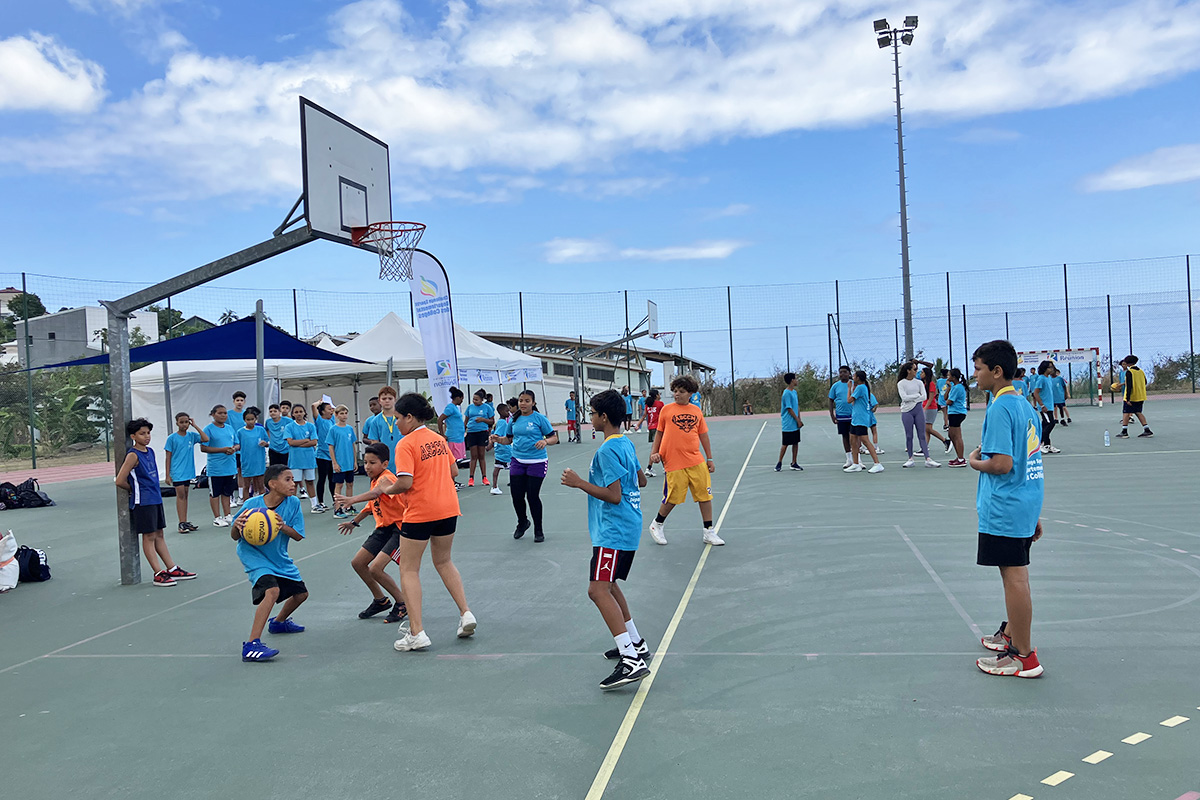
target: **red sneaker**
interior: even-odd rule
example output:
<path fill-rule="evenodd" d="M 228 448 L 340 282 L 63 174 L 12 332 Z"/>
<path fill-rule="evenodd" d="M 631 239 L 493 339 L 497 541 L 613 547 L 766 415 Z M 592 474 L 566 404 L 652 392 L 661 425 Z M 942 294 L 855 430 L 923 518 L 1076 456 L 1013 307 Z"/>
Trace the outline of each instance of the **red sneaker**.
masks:
<path fill-rule="evenodd" d="M 153 580 L 153 585 L 157 587 L 167 587 L 177 585 L 176 582 L 166 570 L 156 573 Z"/>
<path fill-rule="evenodd" d="M 191 580 L 197 577 L 196 573 L 190 572 L 177 565 L 167 573 L 171 578 L 177 581 L 184 580 Z"/>
<path fill-rule="evenodd" d="M 1037 657 L 1036 647 L 1026 656 L 1020 655 L 1015 649 L 1010 647 L 1006 652 L 993 657 L 985 657 L 977 660 L 977 667 L 982 671 L 988 674 L 1002 676 L 1011 676 L 1027 678 L 1035 678 L 1041 676 L 1044 670 Z"/>
<path fill-rule="evenodd" d="M 484 486 L 488 486 L 490 485 L 489 480 L 487 477 L 483 477 L 482 480 L 482 485 Z"/>
<path fill-rule="evenodd" d="M 469 487 L 473 487 L 474 485 L 474 479 L 472 476 L 468 481 L 467 486 Z"/>

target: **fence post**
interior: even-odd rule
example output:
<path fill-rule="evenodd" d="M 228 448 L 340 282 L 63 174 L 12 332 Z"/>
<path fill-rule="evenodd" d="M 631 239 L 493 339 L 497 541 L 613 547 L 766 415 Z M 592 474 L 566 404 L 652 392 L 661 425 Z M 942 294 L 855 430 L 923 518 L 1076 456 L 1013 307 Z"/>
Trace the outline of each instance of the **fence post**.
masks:
<path fill-rule="evenodd" d="M 1128 330 L 1129 336 L 1129 348 L 1128 353 L 1133 353 L 1132 334 L 1132 306 L 1130 303 L 1127 307 Z"/>
<path fill-rule="evenodd" d="M 730 413 L 737 414 L 736 391 L 736 374 L 734 356 L 734 344 L 732 322 L 731 287 L 727 285 L 727 303 L 729 332 L 730 352 L 731 374 L 731 384 L 733 411 Z"/>
<path fill-rule="evenodd" d="M 833 380 L 833 373 L 832 369 L 833 365 L 833 339 L 832 332 L 831 315 L 827 313 L 827 330 L 829 361 L 829 372 L 828 374 L 831 387 Z"/>
<path fill-rule="evenodd" d="M 971 365 L 969 350 L 967 328 L 967 315 L 966 304 L 962 304 L 962 311 L 963 342 L 964 350 L 964 369 L 969 369 Z"/>
<path fill-rule="evenodd" d="M 1115 403 L 1115 394 L 1111 387 L 1114 376 L 1113 363 L 1113 340 L 1112 329 L 1111 306 L 1111 295 L 1106 295 L 1107 324 L 1108 326 L 1108 350 L 1110 371 L 1109 382 L 1110 384 L 1110 403 Z"/>
<path fill-rule="evenodd" d="M 1064 262 L 1063 267 L 1064 301 L 1065 315 L 1066 339 L 1066 346 L 1068 350 L 1071 347 L 1070 328 L 1069 297 L 1068 280 L 1068 265 Z M 1068 377 L 1067 382 L 1069 387 L 1073 379 L 1072 365 L 1068 362 Z"/>
<path fill-rule="evenodd" d="M 1005 339 L 1011 342 L 1011 337 L 1009 329 L 1009 312 L 1005 311 L 1005 330 L 1006 332 Z"/>
<path fill-rule="evenodd" d="M 292 289 L 293 299 L 294 329 L 296 338 L 300 338 L 298 319 L 297 289 Z"/>
<path fill-rule="evenodd" d="M 790 371 L 790 335 L 789 326 L 785 325 L 785 342 L 786 364 L 786 371 Z"/>
<path fill-rule="evenodd" d="M 22 285 L 24 328 L 23 326 L 27 382 L 28 406 L 28 420 L 31 454 L 31 465 L 33 469 L 37 469 L 37 461 L 34 420 L 34 407 L 31 350 L 31 342 L 32 336 L 30 332 L 28 294 L 26 280 L 26 273 L 22 271 Z"/>
<path fill-rule="evenodd" d="M 896 355 L 896 363 L 899 364 L 900 362 L 899 335 L 898 318 L 894 318 L 895 327 Z"/>
<path fill-rule="evenodd" d="M 950 273 L 946 272 L 946 291 L 947 313 L 948 345 L 948 356 L 950 368 L 953 368 L 952 320 L 951 307 L 951 298 Z"/>
<path fill-rule="evenodd" d="M 840 296 L 839 281 L 835 279 L 835 327 L 837 338 L 837 352 L 840 357 L 843 353 L 843 348 L 840 327 Z"/>
<path fill-rule="evenodd" d="M 1195 355 L 1193 324 L 1193 316 L 1190 271 L 1190 255 L 1185 256 L 1187 287 L 1187 305 L 1189 336 L 1189 369 L 1192 393 L 1196 393 L 1197 389 L 1196 380 Z"/>
<path fill-rule="evenodd" d="M 625 336 L 627 340 L 625 343 L 627 372 L 627 385 L 629 386 L 631 394 L 634 392 L 631 373 L 631 367 L 630 342 L 628 338 L 631 334 L 629 326 L 628 291 L 624 290 L 624 297 L 625 323 Z"/>

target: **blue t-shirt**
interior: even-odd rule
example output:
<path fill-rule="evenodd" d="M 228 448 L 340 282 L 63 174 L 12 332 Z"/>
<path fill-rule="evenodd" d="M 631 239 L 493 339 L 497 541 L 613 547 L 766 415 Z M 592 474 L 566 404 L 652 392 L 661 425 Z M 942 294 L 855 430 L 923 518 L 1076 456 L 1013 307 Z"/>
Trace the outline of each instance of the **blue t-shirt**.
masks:
<path fill-rule="evenodd" d="M 260 442 L 268 442 L 269 436 L 264 427 L 256 426 L 250 429 L 243 427 L 237 430 L 236 440 L 240 448 L 242 475 L 246 477 L 256 477 L 264 474 L 266 467 L 266 448 L 261 446 Z"/>
<path fill-rule="evenodd" d="M 512 446 L 498 443 L 494 447 L 494 461 L 498 463 L 506 463 L 512 459 Z M 501 419 L 496 422 L 494 430 L 494 435 L 503 438 L 510 435 L 511 427 L 511 419 Z"/>
<path fill-rule="evenodd" d="M 244 417 L 244 409 L 241 411 L 236 410 L 231 407 L 227 409 L 227 424 L 233 426 L 235 431 L 244 427 L 245 426 Z"/>
<path fill-rule="evenodd" d="M 871 423 L 870 420 L 870 392 L 866 385 L 859 385 L 854 388 L 851 395 L 852 401 L 851 424 L 856 427 L 869 427 Z"/>
<path fill-rule="evenodd" d="M 1002 390 L 993 400 L 984 416 L 980 448 L 985 460 L 996 454 L 1012 456 L 1013 469 L 1003 476 L 980 472 L 977 494 L 977 509 L 980 533 L 1025 539 L 1034 535 L 1043 502 L 1044 488 L 1043 463 L 1040 447 L 1041 423 L 1029 404 L 1013 392 Z"/>
<path fill-rule="evenodd" d="M 869 406 L 870 426 L 877 426 L 877 419 L 875 411 L 878 405 L 878 400 L 872 392 L 869 396 Z"/>
<path fill-rule="evenodd" d="M 850 399 L 850 383 L 838 381 L 831 386 L 827 397 L 835 402 L 835 417 L 839 419 L 850 419 L 852 416 L 852 405 Z"/>
<path fill-rule="evenodd" d="M 689 399 L 690 403 L 698 408 L 702 407 L 701 406 L 701 396 L 699 392 L 693 392 Z"/>
<path fill-rule="evenodd" d="M 488 404 L 484 403 L 477 406 L 473 403 L 466 406 L 463 414 L 466 421 L 466 431 L 469 433 L 488 432 L 488 424 L 484 420 L 490 417 L 494 417 L 494 412 Z"/>
<path fill-rule="evenodd" d="M 638 482 L 639 461 L 633 444 L 623 434 L 608 436 L 594 455 L 589 470 L 589 482 L 600 487 L 607 487 L 616 481 L 620 481 L 621 499 L 617 504 L 606 502 L 588 495 L 588 526 L 593 546 L 631 551 L 636 550 L 640 541 L 643 518 L 641 508 L 641 492 Z"/>
<path fill-rule="evenodd" d="M 632 395 L 622 395 L 625 405 L 627 414 L 632 416 L 634 405 L 634 399 Z"/>
<path fill-rule="evenodd" d="M 1060 376 L 1055 376 L 1051 378 L 1053 390 L 1053 402 L 1056 404 L 1065 404 L 1066 398 L 1066 380 Z"/>
<path fill-rule="evenodd" d="M 576 401 L 572 399 L 568 399 L 565 403 L 566 415 L 566 419 L 569 421 L 576 421 Z"/>
<path fill-rule="evenodd" d="M 1028 389 L 1026 381 L 1022 379 L 1017 379 L 1012 381 L 1012 384 L 1015 390 L 1023 396 L 1028 395 Z"/>
<path fill-rule="evenodd" d="M 188 430 L 185 434 L 181 435 L 177 432 L 168 436 L 163 449 L 171 455 L 170 475 L 168 477 L 171 482 L 179 482 L 190 481 L 196 477 L 195 458 L 195 445 L 201 442 L 200 433 L 194 430 Z"/>
<path fill-rule="evenodd" d="M 788 409 L 794 411 L 798 417 L 799 412 L 798 399 L 798 395 L 796 391 L 792 389 L 785 389 L 782 394 L 781 403 L 781 428 L 783 432 L 793 432 L 799 430 L 797 420 L 792 415 L 788 413 Z"/>
<path fill-rule="evenodd" d="M 398 423 L 398 418 L 394 415 L 390 417 L 386 416 L 381 412 L 380 414 L 370 417 L 364 425 L 362 436 L 382 443 L 387 446 L 390 454 L 389 461 L 389 469 L 395 472 L 395 451 L 397 443 L 404 438 Z"/>
<path fill-rule="evenodd" d="M 234 476 L 238 472 L 234 454 L 214 453 L 207 453 L 207 476 Z M 233 447 L 235 443 L 235 430 L 228 422 L 223 426 L 218 427 L 215 423 L 211 423 L 204 428 L 204 432 L 208 437 L 209 441 L 204 444 L 208 447 Z"/>
<path fill-rule="evenodd" d="M 1038 410 L 1048 410 L 1053 407 L 1053 391 L 1048 378 L 1041 375 L 1032 375 L 1029 379 L 1029 400 Z M 1042 401 L 1039 405 L 1034 397 L 1035 390 Z"/>
<path fill-rule="evenodd" d="M 548 461 L 548 454 L 545 449 L 539 449 L 534 446 L 537 441 L 553 433 L 554 429 L 546 417 L 539 412 L 534 412 L 514 419 L 511 424 L 512 448 L 512 457 L 520 462 L 529 463 Z"/>
<path fill-rule="evenodd" d="M 445 439 L 449 442 L 463 442 L 465 438 L 465 431 L 462 413 L 457 405 L 450 401 L 444 409 L 443 412 L 446 418 L 444 422 L 445 428 Z"/>
<path fill-rule="evenodd" d="M 326 420 L 319 415 L 312 421 L 316 428 L 318 443 L 316 453 L 316 458 L 322 460 L 330 461 L 328 435 L 330 430 L 335 424 L 332 418 Z"/>
<path fill-rule="evenodd" d="M 952 385 L 949 393 L 947 410 L 949 414 L 967 414 L 967 391 L 964 383 L 957 383 Z"/>
<path fill-rule="evenodd" d="M 340 426 L 336 424 L 329 429 L 328 441 L 333 447 L 333 459 L 341 471 L 352 471 L 355 467 L 355 457 L 354 450 L 355 434 L 354 429 L 351 425 Z"/>
<path fill-rule="evenodd" d="M 239 538 L 236 550 L 252 585 L 265 575 L 271 575 L 296 581 L 302 580 L 298 569 L 288 552 L 288 543 L 292 540 L 281 532 L 265 545 L 253 546 Z M 302 538 L 305 534 L 303 510 L 300 500 L 293 496 L 285 499 L 274 509 L 286 524 L 294 529 Z M 243 504 L 241 512 L 266 507 L 264 494 L 249 499 Z"/>
<path fill-rule="evenodd" d="M 278 453 L 288 454 L 290 447 L 286 440 L 286 429 L 292 420 L 286 417 L 282 417 L 277 421 L 268 418 L 265 423 L 265 427 L 268 433 L 269 448 Z"/>
<path fill-rule="evenodd" d="M 288 467 L 292 469 L 316 469 L 316 457 L 315 446 L 298 446 L 292 445 L 288 455 Z M 312 422 L 298 423 L 293 420 L 286 429 L 286 436 L 290 439 L 317 439 L 316 427 Z"/>
<path fill-rule="evenodd" d="M 644 396 L 635 397 L 635 413 L 638 418 L 644 417 L 647 398 Z"/>
<path fill-rule="evenodd" d="M 149 448 L 144 452 L 135 447 L 128 451 L 135 454 L 138 460 L 128 477 L 128 482 L 130 486 L 130 508 L 141 506 L 162 505 L 162 500 L 159 476 L 154 451 Z"/>
<path fill-rule="evenodd" d="M 948 379 L 944 378 L 940 378 L 936 380 L 938 404 L 939 408 L 945 407 L 947 405 L 944 393 L 944 388 L 948 382 Z"/>

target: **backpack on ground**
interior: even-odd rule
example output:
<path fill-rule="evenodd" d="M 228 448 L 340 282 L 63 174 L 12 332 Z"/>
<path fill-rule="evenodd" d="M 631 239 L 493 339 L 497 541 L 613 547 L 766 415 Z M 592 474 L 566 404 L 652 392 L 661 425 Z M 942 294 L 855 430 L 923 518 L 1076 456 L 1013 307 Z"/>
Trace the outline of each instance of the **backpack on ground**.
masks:
<path fill-rule="evenodd" d="M 36 478 L 31 477 L 15 487 L 15 492 L 19 508 L 37 508 L 55 505 L 46 493 L 40 490 L 40 485 Z"/>
<path fill-rule="evenodd" d="M 41 582 L 49 580 L 51 576 L 46 555 L 43 550 L 22 545 L 16 549 L 16 557 L 19 567 L 19 581 L 24 582 Z"/>
<path fill-rule="evenodd" d="M 12 509 L 21 507 L 17 494 L 17 487 L 10 482 L 2 482 L 0 485 L 0 503 L 7 509 Z"/>

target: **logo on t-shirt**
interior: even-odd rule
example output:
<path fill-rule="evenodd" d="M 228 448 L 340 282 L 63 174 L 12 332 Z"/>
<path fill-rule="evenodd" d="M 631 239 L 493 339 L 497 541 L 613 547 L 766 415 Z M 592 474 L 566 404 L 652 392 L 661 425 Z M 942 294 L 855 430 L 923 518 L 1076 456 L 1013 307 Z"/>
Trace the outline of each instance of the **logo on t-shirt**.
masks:
<path fill-rule="evenodd" d="M 1037 431 L 1032 420 L 1030 420 L 1027 432 L 1027 455 L 1031 457 L 1040 452 L 1041 445 Z"/>
<path fill-rule="evenodd" d="M 697 415 L 689 413 L 677 413 L 672 418 L 672 422 L 681 432 L 690 433 L 694 431 L 698 426 L 700 419 Z"/>

